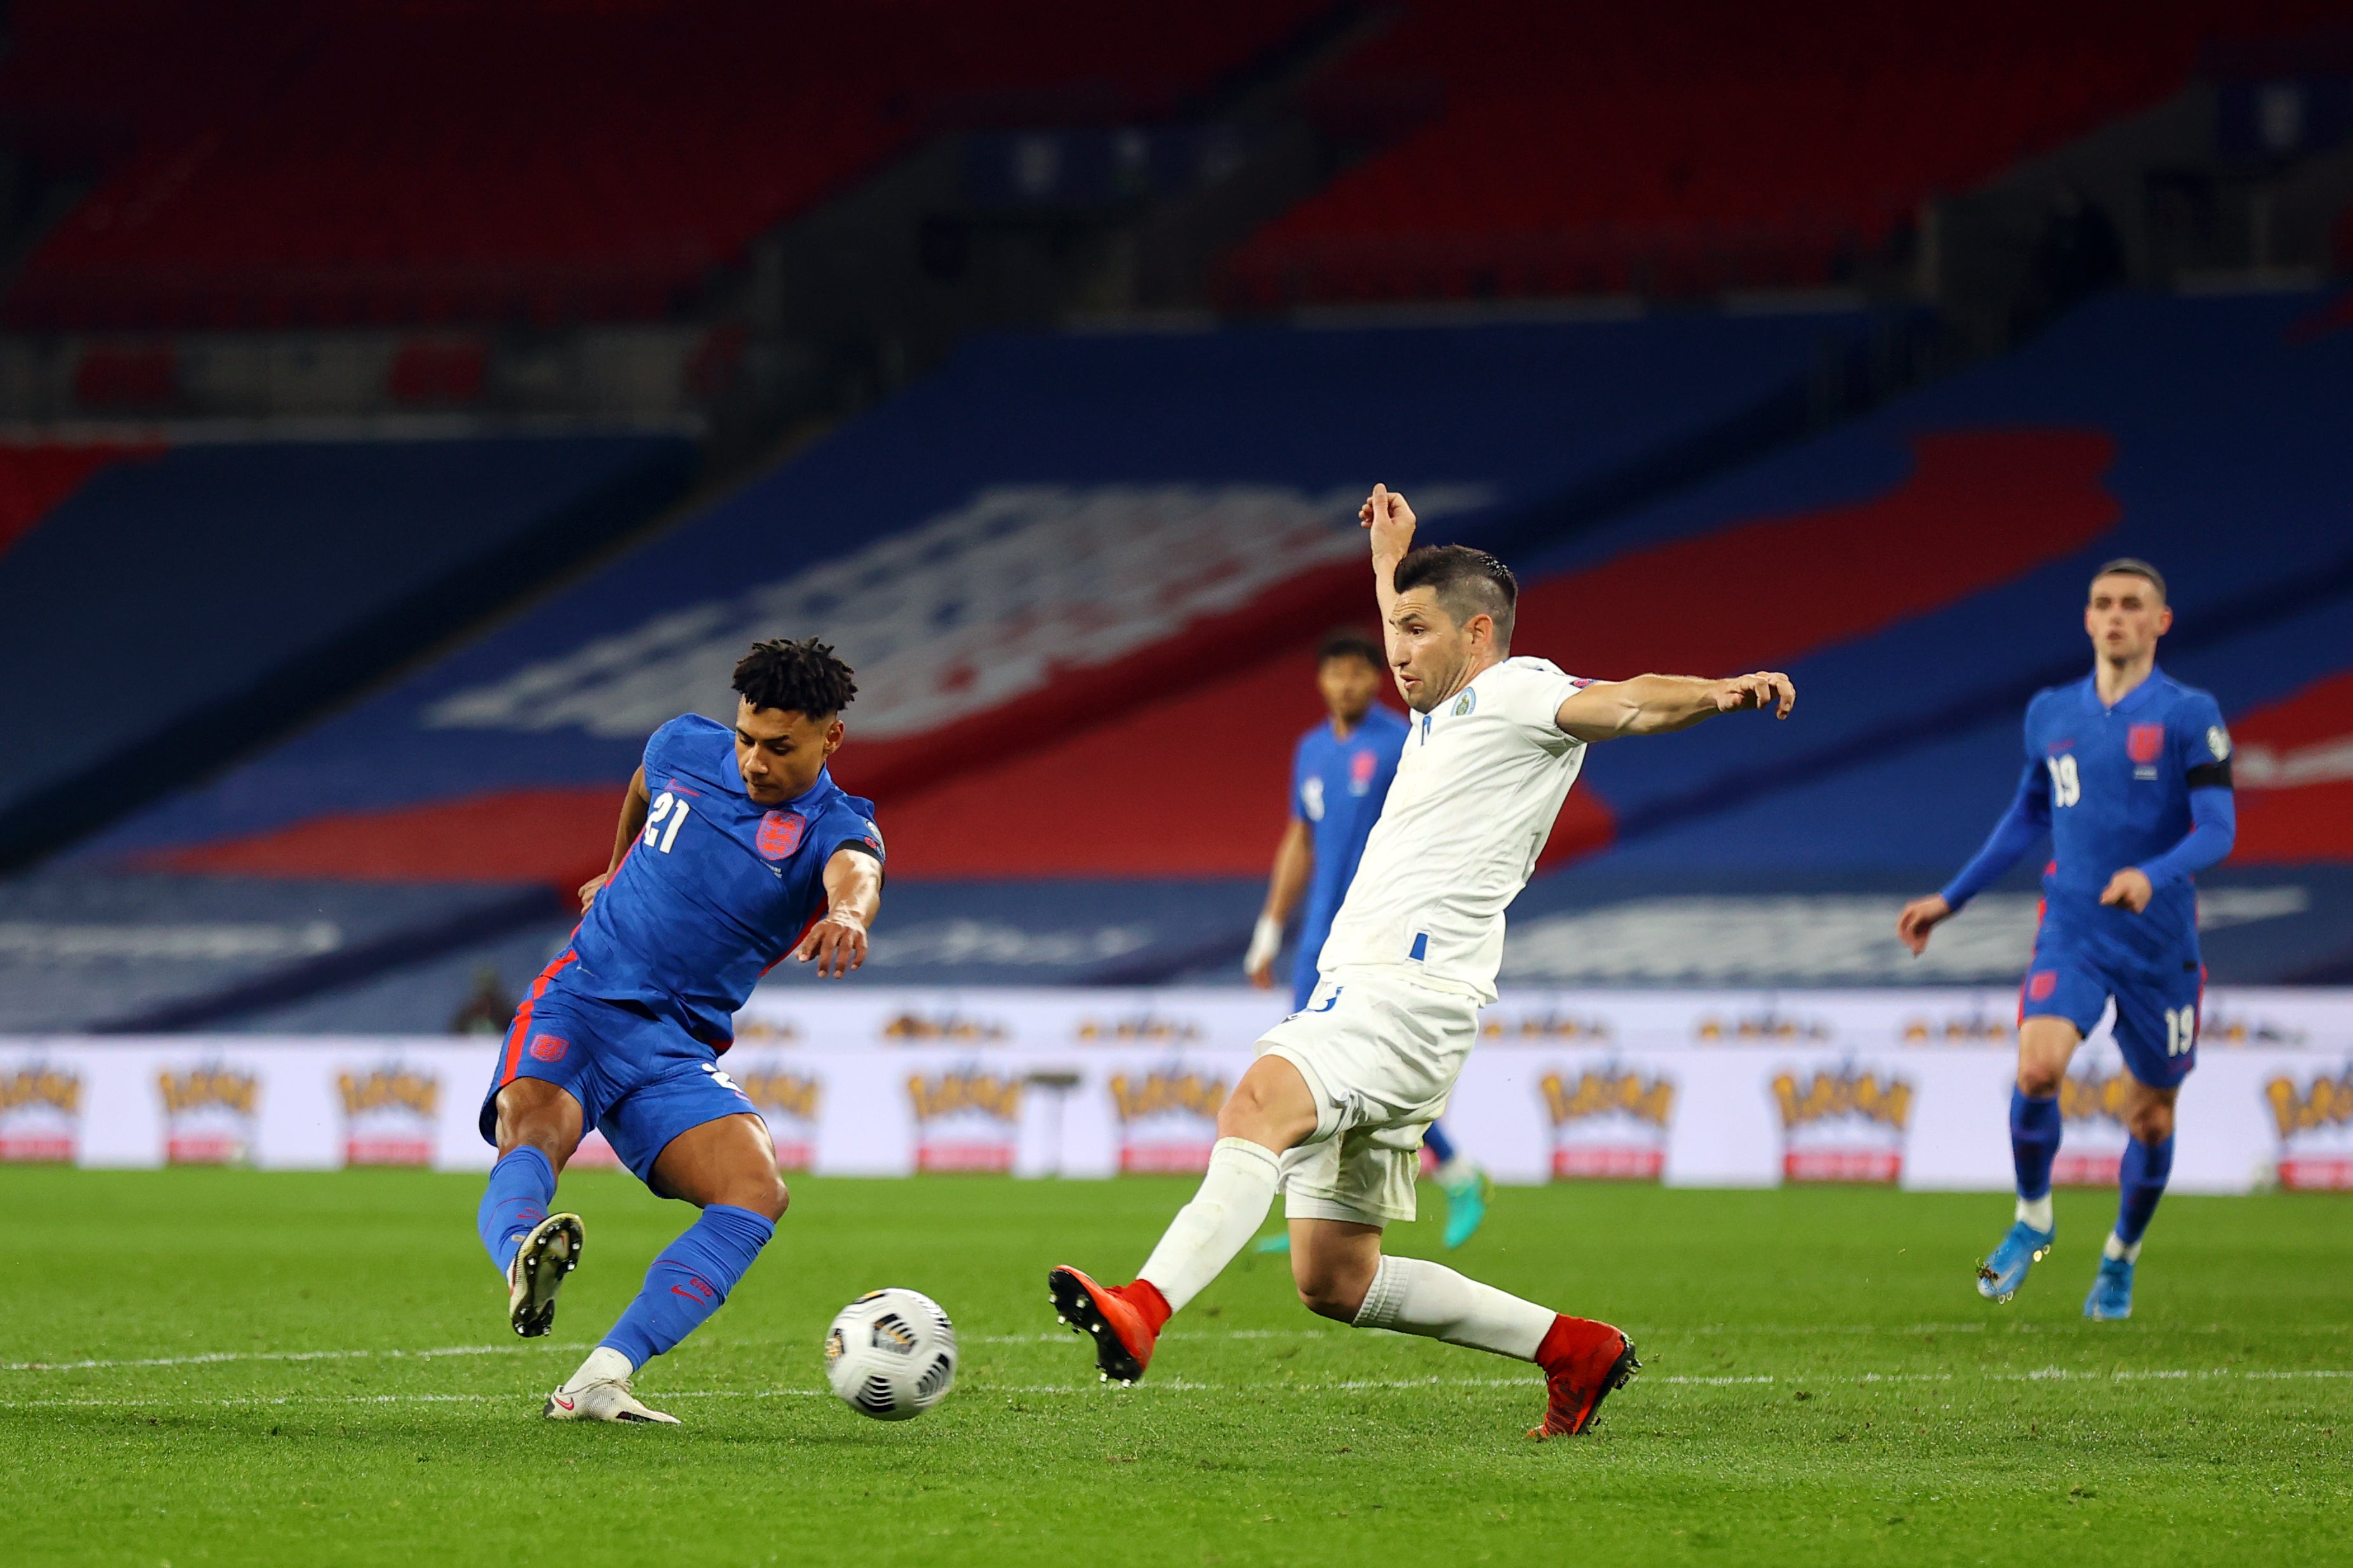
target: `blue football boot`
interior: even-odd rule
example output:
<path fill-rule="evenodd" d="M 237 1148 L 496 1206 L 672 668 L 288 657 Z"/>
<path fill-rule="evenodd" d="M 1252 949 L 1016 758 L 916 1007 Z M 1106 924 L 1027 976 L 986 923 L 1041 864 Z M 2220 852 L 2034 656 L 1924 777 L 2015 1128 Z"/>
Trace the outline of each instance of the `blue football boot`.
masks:
<path fill-rule="evenodd" d="M 1440 1183 L 1447 1203 L 1447 1215 L 1442 1237 L 1442 1246 L 1450 1251 L 1462 1247 L 1482 1226 L 1487 1208 L 1489 1180 L 1483 1170 L 1473 1165 L 1460 1180 Z"/>
<path fill-rule="evenodd" d="M 2104 1257 L 2084 1307 L 2084 1316 L 2094 1321 L 2122 1321 L 2131 1316 L 2135 1264 L 2128 1260 Z"/>
<path fill-rule="evenodd" d="M 2052 1247 L 2056 1231 L 2041 1231 L 2021 1220 L 2015 1223 L 1990 1256 L 1978 1267 L 1978 1288 L 1982 1297 L 1997 1302 L 2009 1302 L 2021 1286 L 2031 1265 L 2042 1260 Z"/>

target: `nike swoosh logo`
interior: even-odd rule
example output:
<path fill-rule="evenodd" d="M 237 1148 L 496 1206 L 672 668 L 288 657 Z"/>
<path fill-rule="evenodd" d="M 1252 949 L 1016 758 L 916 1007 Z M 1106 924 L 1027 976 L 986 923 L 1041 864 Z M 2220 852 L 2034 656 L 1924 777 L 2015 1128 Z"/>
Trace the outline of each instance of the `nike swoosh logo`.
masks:
<path fill-rule="evenodd" d="M 552 1396 L 553 1402 L 567 1412 L 575 1410 L 575 1406 L 574 1401 L 558 1396 Z"/>

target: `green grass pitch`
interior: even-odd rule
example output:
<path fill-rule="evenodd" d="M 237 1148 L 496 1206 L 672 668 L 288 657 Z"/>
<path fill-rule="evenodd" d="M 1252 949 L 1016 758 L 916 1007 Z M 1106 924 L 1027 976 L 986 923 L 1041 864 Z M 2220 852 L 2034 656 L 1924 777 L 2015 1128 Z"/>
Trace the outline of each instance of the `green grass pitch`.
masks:
<path fill-rule="evenodd" d="M 639 1376 L 640 1392 L 689 1422 L 682 1429 L 557 1426 L 536 1413 L 691 1213 L 613 1173 L 568 1178 L 563 1198 L 588 1220 L 588 1250 L 549 1341 L 516 1342 L 503 1325 L 503 1291 L 472 1237 L 476 1179 L 420 1173 L 94 1173 L 16 1168 L 0 1174 L 0 1562 L 43 1563 L 2282 1563 L 2353 1561 L 2353 1205 L 2322 1196 L 2168 1200 L 2150 1237 L 2134 1321 L 2093 1326 L 2078 1316 L 2113 1197 L 2062 1194 L 2060 1247 L 2008 1308 L 1980 1302 L 1969 1269 L 2008 1220 L 2005 1199 L 1837 1189 L 1725 1194 L 1600 1184 L 1501 1192 L 1488 1228 L 1453 1261 L 1492 1283 L 1628 1328 L 1647 1365 L 1586 1440 L 1529 1444 L 1542 1394 L 1532 1368 L 1428 1342 L 1323 1323 L 1294 1305 L 1282 1258 L 1247 1256 L 1176 1322 L 1145 1385 L 1101 1387 L 1083 1346 L 1052 1324 L 1043 1274 L 1064 1259 L 1124 1278 L 1190 1188 L 1184 1181 L 803 1180 L 776 1243 L 706 1330 Z M 822 1392 L 820 1332 L 850 1295 L 886 1283 L 927 1290 L 955 1318 L 965 1344 L 958 1389 L 933 1414 L 895 1426 L 866 1421 Z M 1394 1231 L 1398 1251 L 1435 1255 L 1433 1223 Z"/>

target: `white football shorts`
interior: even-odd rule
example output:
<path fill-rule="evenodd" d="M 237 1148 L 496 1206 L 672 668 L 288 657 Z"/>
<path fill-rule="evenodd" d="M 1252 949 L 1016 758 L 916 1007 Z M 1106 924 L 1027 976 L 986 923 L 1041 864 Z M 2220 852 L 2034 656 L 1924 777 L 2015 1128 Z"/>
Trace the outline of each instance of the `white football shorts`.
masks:
<path fill-rule="evenodd" d="M 1276 1025 L 1259 1043 L 1260 1053 L 1282 1057 L 1300 1070 L 1318 1107 L 1318 1122 L 1311 1137 L 1282 1156 L 1281 1170 L 1287 1217 L 1332 1219 L 1377 1226 L 1414 1219 L 1422 1133 L 1440 1114 L 1476 1038 L 1478 1003 L 1471 996 L 1430 989 L 1373 971 L 1350 968 L 1321 980 L 1307 1006 Z"/>

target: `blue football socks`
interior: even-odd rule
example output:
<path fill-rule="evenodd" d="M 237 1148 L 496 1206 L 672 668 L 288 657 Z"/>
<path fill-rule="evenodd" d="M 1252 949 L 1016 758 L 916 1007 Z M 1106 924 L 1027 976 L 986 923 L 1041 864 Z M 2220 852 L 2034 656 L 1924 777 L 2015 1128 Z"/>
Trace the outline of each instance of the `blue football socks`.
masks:
<path fill-rule="evenodd" d="M 773 1222 L 754 1211 L 727 1205 L 712 1205 L 650 1266 L 644 1286 L 600 1344 L 621 1352 L 635 1369 L 677 1344 L 715 1311 L 776 1231 Z"/>
<path fill-rule="evenodd" d="M 2140 1241 L 2152 1218 L 2168 1182 L 2174 1150 L 2174 1138 L 2170 1136 L 2154 1144 L 2129 1139 L 2121 1161 L 2119 1175 L 2120 1199 L 2116 1236 L 2125 1247 L 2133 1247 Z"/>
<path fill-rule="evenodd" d="M 507 1274 L 524 1237 L 547 1215 L 547 1207 L 556 1189 L 556 1174 L 547 1157 L 537 1148 L 526 1145 L 512 1149 L 494 1164 L 478 1212 L 478 1234 L 501 1275 Z"/>
<path fill-rule="evenodd" d="M 2018 1196 L 2031 1202 L 2047 1197 L 2051 1189 L 2051 1172 L 2062 1141 L 2063 1124 L 2058 1097 L 2033 1098 L 2013 1086 L 2010 1111 L 2010 1131 Z"/>
<path fill-rule="evenodd" d="M 1455 1157 L 1456 1152 L 1450 1139 L 1446 1136 L 1438 1123 L 1433 1122 L 1425 1129 L 1422 1142 L 1440 1164 L 1450 1163 Z"/>

